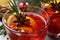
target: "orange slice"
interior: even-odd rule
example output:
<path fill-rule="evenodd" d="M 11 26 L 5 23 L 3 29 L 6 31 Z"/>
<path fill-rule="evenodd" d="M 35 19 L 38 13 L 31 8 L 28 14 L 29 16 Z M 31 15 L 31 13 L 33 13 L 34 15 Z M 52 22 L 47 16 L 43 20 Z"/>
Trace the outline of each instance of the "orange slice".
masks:
<path fill-rule="evenodd" d="M 36 30 L 38 29 L 36 22 L 34 19 L 28 16 L 27 15 L 26 19 L 30 19 L 30 23 L 33 29 Z"/>
<path fill-rule="evenodd" d="M 35 20 L 32 18 L 28 16 L 27 15 L 26 19 L 30 19 L 30 23 L 32 27 L 34 30 L 38 30 L 38 28 Z M 7 21 L 7 26 L 11 26 L 9 25 L 13 24 L 13 21 L 17 20 L 15 16 L 13 15 L 9 16 L 9 17 Z"/>

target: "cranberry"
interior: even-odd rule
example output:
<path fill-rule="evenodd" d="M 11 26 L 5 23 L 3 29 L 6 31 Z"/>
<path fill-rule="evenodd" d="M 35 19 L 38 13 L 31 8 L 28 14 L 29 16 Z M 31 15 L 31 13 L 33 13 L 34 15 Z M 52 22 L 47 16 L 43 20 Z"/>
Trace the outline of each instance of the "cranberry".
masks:
<path fill-rule="evenodd" d="M 21 11 L 25 11 L 28 4 L 27 2 L 20 2 L 19 5 L 19 7 Z"/>

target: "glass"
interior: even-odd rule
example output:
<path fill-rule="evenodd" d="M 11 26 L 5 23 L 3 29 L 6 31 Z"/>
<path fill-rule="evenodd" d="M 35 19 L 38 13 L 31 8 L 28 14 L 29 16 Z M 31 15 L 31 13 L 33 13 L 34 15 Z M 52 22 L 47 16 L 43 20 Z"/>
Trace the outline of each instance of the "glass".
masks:
<path fill-rule="evenodd" d="M 31 24 L 33 27 L 25 27 L 25 28 L 23 28 L 23 30 L 21 30 L 21 32 L 19 31 L 19 28 L 18 31 L 16 29 L 14 29 L 16 25 L 13 25 L 13 24 L 12 25 L 13 25 L 13 28 L 11 26 L 8 26 L 9 23 L 11 24 L 12 20 L 14 20 L 14 18 L 12 18 L 12 20 L 10 20 L 10 22 L 6 22 L 10 19 L 9 17 L 11 17 L 11 14 L 13 16 L 15 12 L 8 12 L 8 13 L 6 13 L 3 17 L 2 21 L 3 21 L 3 24 L 4 24 L 6 31 L 10 39 L 10 40 L 44 40 L 45 37 L 47 32 L 48 21 L 49 22 L 49 16 L 48 15 L 47 12 L 45 12 L 45 10 L 42 9 L 37 7 L 34 7 L 34 6 L 29 6 L 26 8 L 26 11 L 24 12 L 24 14 L 27 14 L 29 17 L 28 17 L 30 20 L 31 21 Z M 26 31 L 25 33 L 24 31 Z M 29 23 L 26 23 L 29 24 Z M 25 29 L 25 28 L 27 28 Z M 28 25 L 29 26 L 29 25 Z M 28 31 L 28 32 L 27 31 Z"/>
<path fill-rule="evenodd" d="M 48 28 L 48 36 L 59 39 L 60 37 L 60 12 L 58 10 L 54 12 L 55 11 L 51 9 L 53 8 L 48 7 L 47 10 L 47 11 L 50 16 L 50 24 Z"/>

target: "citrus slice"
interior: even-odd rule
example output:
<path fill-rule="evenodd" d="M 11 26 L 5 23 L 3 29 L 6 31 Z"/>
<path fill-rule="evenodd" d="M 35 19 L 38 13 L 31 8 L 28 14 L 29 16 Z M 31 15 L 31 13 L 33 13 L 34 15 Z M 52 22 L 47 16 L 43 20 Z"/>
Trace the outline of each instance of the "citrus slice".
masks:
<path fill-rule="evenodd" d="M 33 29 L 30 27 L 20 27 L 21 32 L 33 32 Z"/>
<path fill-rule="evenodd" d="M 38 28 L 35 20 L 32 18 L 28 16 L 27 15 L 26 19 L 30 19 L 30 21 L 29 21 L 31 25 L 34 30 L 38 30 Z M 7 21 L 7 26 L 11 26 L 9 25 L 13 24 L 13 21 L 17 20 L 15 16 L 14 15 L 10 15 Z"/>
<path fill-rule="evenodd" d="M 33 29 L 36 30 L 38 29 L 36 22 L 34 19 L 28 16 L 27 15 L 26 19 L 30 19 L 30 23 Z"/>
<path fill-rule="evenodd" d="M 9 16 L 9 17 L 7 21 L 7 25 L 10 26 L 13 22 L 13 21 L 17 20 L 15 16 L 13 15 Z"/>

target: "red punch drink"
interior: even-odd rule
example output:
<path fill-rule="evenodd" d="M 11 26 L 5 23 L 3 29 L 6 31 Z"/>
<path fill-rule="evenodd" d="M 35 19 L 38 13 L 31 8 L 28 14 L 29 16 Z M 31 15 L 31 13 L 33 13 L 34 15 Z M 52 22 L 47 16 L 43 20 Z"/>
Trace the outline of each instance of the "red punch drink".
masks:
<path fill-rule="evenodd" d="M 50 18 L 51 20 L 50 26 L 49 24 L 48 31 L 50 35 L 49 34 L 49 36 L 57 38 L 59 38 L 60 34 L 60 14 L 58 13 L 53 14 Z M 52 34 L 50 34 L 50 33 L 51 33 Z"/>
<path fill-rule="evenodd" d="M 10 40 L 44 40 L 45 37 L 47 32 L 47 26 L 48 26 L 48 18 L 49 18 L 48 14 L 43 10 L 35 7 L 31 7 L 26 9 L 27 10 L 27 12 L 24 12 L 24 15 L 26 15 L 26 17 L 25 18 L 28 19 L 28 21 L 25 20 L 24 17 L 23 20 L 22 19 L 23 16 L 21 17 L 21 13 L 19 18 L 20 18 L 20 24 L 19 25 L 17 25 L 19 23 L 19 21 L 16 22 L 15 20 L 19 20 L 14 16 L 15 15 L 15 12 L 12 13 L 11 11 L 11 12 L 4 15 L 4 17 L 3 17 L 3 23 L 5 25 L 5 28 L 8 35 L 9 36 Z M 46 17 L 44 18 L 44 16 Z M 46 14 L 46 15 L 45 15 Z M 25 20 L 25 21 L 24 20 Z M 17 22 L 18 22 L 18 23 Z"/>
<path fill-rule="evenodd" d="M 58 11 L 59 10 L 55 11 L 51 8 L 49 8 L 51 7 L 47 8 L 47 11 L 50 16 L 50 24 L 48 28 L 48 36 L 55 38 L 58 38 L 59 40 L 60 32 L 60 10 Z"/>

